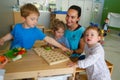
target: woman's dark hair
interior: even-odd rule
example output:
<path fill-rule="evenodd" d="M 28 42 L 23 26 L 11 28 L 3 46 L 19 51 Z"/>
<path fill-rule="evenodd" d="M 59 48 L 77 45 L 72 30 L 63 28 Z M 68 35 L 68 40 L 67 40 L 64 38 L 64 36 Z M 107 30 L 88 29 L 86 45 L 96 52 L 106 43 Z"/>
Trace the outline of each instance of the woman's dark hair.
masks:
<path fill-rule="evenodd" d="M 78 13 L 78 17 L 82 16 L 81 15 L 81 7 L 80 7 L 76 5 L 71 5 L 73 6 L 70 6 L 68 10 L 73 9 L 77 11 Z"/>

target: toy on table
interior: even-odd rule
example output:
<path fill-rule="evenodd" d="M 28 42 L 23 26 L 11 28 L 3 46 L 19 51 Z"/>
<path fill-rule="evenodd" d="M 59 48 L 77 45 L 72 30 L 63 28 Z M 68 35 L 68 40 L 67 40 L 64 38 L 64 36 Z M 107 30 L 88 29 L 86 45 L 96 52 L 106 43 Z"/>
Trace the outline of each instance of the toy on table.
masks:
<path fill-rule="evenodd" d="M 54 50 L 58 48 L 53 47 L 55 46 L 47 45 L 43 45 L 40 47 L 42 47 L 46 50 Z M 65 52 L 64 54 L 69 57 L 70 57 L 72 53 L 70 52 Z"/>
<path fill-rule="evenodd" d="M 72 53 L 70 52 L 66 52 L 65 54 L 69 57 L 70 57 Z"/>
<path fill-rule="evenodd" d="M 12 59 L 12 61 L 15 61 L 21 59 L 25 54 L 27 52 L 25 48 L 16 48 L 9 50 L 3 55 L 6 56 L 8 58 Z"/>
<path fill-rule="evenodd" d="M 46 44 L 41 46 L 42 47 L 46 50 L 51 50 L 55 48 L 53 46 L 49 44 Z"/>
<path fill-rule="evenodd" d="M 42 47 L 40 48 L 34 48 L 34 50 L 38 55 L 39 56 L 40 56 L 50 65 L 58 64 L 69 60 L 69 57 L 63 54 L 59 49 L 56 49 L 52 50 L 54 49 L 49 50 L 47 49 L 46 51 L 46 49 Z"/>
<path fill-rule="evenodd" d="M 2 63 L 6 60 L 5 57 L 6 56 L 1 55 L 0 58 L 0 63 Z"/>

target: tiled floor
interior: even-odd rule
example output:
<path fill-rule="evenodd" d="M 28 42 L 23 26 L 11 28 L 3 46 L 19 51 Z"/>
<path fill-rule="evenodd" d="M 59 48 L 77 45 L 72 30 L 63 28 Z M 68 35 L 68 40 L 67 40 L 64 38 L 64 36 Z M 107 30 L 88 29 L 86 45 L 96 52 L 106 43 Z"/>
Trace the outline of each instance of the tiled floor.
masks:
<path fill-rule="evenodd" d="M 114 31 L 112 30 L 107 36 L 105 39 L 105 43 L 104 47 L 106 55 L 105 56 L 107 57 L 104 57 L 114 65 L 112 76 L 112 80 L 119 80 L 120 78 L 120 61 L 119 63 L 120 59 L 120 36 L 118 35 L 120 32 L 116 31 Z"/>

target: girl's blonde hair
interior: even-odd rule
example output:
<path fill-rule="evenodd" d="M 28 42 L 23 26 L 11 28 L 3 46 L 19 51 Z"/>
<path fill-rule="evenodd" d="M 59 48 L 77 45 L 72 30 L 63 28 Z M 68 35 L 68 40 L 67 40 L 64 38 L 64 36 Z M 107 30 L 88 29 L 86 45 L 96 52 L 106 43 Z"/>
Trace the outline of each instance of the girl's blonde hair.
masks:
<path fill-rule="evenodd" d="M 100 35 L 101 39 L 103 38 L 102 34 L 101 29 L 96 26 L 88 26 L 85 31 L 84 33 L 84 37 L 86 33 L 88 30 L 93 30 L 97 31 L 99 37 Z"/>
<path fill-rule="evenodd" d="M 84 36 L 87 31 L 93 29 L 91 30 L 96 30 L 98 34 L 98 36 L 101 36 L 101 31 L 98 27 L 94 26 L 88 26 L 85 31 L 84 34 Z"/>
<path fill-rule="evenodd" d="M 59 20 L 60 19 L 54 19 L 52 26 L 52 30 L 55 31 L 59 30 L 59 28 L 63 28 L 61 29 L 65 30 L 65 23 L 64 22 Z"/>

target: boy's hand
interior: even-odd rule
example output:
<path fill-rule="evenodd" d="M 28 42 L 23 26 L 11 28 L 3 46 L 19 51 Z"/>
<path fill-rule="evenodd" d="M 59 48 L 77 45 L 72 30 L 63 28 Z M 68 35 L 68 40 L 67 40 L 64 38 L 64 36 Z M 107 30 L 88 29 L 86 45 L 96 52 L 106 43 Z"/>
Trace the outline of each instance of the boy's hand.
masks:
<path fill-rule="evenodd" d="M 3 45 L 4 43 L 4 39 L 0 39 L 0 45 Z"/>

